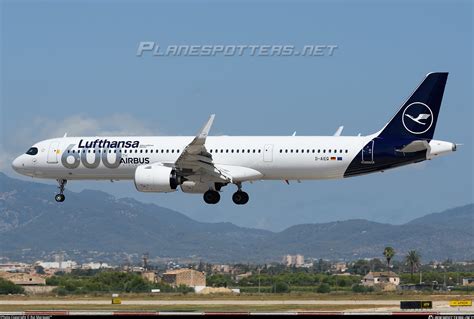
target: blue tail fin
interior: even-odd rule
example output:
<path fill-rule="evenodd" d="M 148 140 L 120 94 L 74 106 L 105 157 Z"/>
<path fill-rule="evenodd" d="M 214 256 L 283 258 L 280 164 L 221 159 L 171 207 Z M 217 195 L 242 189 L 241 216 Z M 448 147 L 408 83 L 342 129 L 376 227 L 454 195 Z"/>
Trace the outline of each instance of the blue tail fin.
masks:
<path fill-rule="evenodd" d="M 380 132 L 379 137 L 386 138 L 398 138 L 431 140 L 433 137 L 446 83 L 448 75 L 448 72 L 438 72 L 434 73 L 429 73 L 423 81 L 409 98 L 402 106 L 398 112 L 390 122 Z"/>

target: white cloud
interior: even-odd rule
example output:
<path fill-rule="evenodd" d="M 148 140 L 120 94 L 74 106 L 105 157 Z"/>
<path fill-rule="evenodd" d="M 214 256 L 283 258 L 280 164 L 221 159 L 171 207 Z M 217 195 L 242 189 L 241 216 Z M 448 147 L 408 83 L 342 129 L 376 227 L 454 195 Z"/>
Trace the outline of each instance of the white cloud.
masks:
<path fill-rule="evenodd" d="M 1 149 L 0 158 L 0 171 L 6 172 L 11 170 L 11 163 L 14 157 L 14 155 L 8 152 L 3 148 L 0 148 Z"/>
<path fill-rule="evenodd" d="M 95 118 L 89 117 L 79 114 L 70 116 L 60 121 L 47 118 L 37 118 L 33 120 L 33 125 L 24 129 L 23 135 L 28 136 L 33 136 L 43 139 L 63 136 L 67 132 L 69 136 L 92 136 L 96 135 L 109 136 L 140 135 L 152 135 L 157 134 L 156 130 L 151 129 L 141 121 L 128 114 L 114 114 L 105 118 Z M 32 130 L 36 131 L 33 134 Z"/>

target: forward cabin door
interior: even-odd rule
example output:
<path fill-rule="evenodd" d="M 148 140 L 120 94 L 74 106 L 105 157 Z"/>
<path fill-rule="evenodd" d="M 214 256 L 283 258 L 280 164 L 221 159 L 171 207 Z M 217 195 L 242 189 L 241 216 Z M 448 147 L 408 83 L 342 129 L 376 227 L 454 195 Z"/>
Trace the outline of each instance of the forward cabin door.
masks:
<path fill-rule="evenodd" d="M 263 158 L 265 162 L 272 162 L 273 160 L 273 144 L 267 144 L 266 146 L 265 144 Z"/>
<path fill-rule="evenodd" d="M 58 163 L 59 144 L 59 142 L 52 142 L 50 145 L 47 156 L 47 163 L 54 164 Z"/>

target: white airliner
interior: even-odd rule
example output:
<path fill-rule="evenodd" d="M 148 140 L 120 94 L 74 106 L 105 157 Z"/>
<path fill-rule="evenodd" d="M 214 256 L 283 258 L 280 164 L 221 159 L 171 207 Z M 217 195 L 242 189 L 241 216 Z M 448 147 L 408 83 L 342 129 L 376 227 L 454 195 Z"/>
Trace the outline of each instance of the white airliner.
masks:
<path fill-rule="evenodd" d="M 14 170 L 21 174 L 38 178 L 57 179 L 60 192 L 54 197 L 57 202 L 65 201 L 64 188 L 68 180 L 133 180 L 138 191 L 145 192 L 174 192 L 179 186 L 183 192 L 203 194 L 205 203 L 214 204 L 219 203 L 221 187 L 234 183 L 238 188 L 232 197 L 235 204 L 246 204 L 250 197 L 242 189 L 242 183 L 260 180 L 300 180 L 337 179 L 381 171 L 430 159 L 456 150 L 456 143 L 432 140 L 448 74 L 439 72 L 429 74 L 400 109 L 393 119 L 378 132 L 367 136 L 341 136 L 342 127 L 332 136 L 208 136 L 214 118 L 213 114 L 196 136 L 186 137 L 118 137 L 64 137 L 45 140 L 35 144 L 24 154 L 15 159 L 12 164 Z"/>

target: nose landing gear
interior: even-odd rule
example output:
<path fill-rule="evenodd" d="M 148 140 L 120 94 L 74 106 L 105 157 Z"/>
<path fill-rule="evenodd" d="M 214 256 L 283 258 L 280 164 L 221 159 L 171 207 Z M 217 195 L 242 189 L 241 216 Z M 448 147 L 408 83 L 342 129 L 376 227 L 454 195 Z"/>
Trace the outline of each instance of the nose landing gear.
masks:
<path fill-rule="evenodd" d="M 55 198 L 56 202 L 63 202 L 65 199 L 64 193 L 65 185 L 67 184 L 67 180 L 62 179 L 58 179 L 59 187 L 58 185 L 59 190 L 59 194 L 55 195 Z"/>

